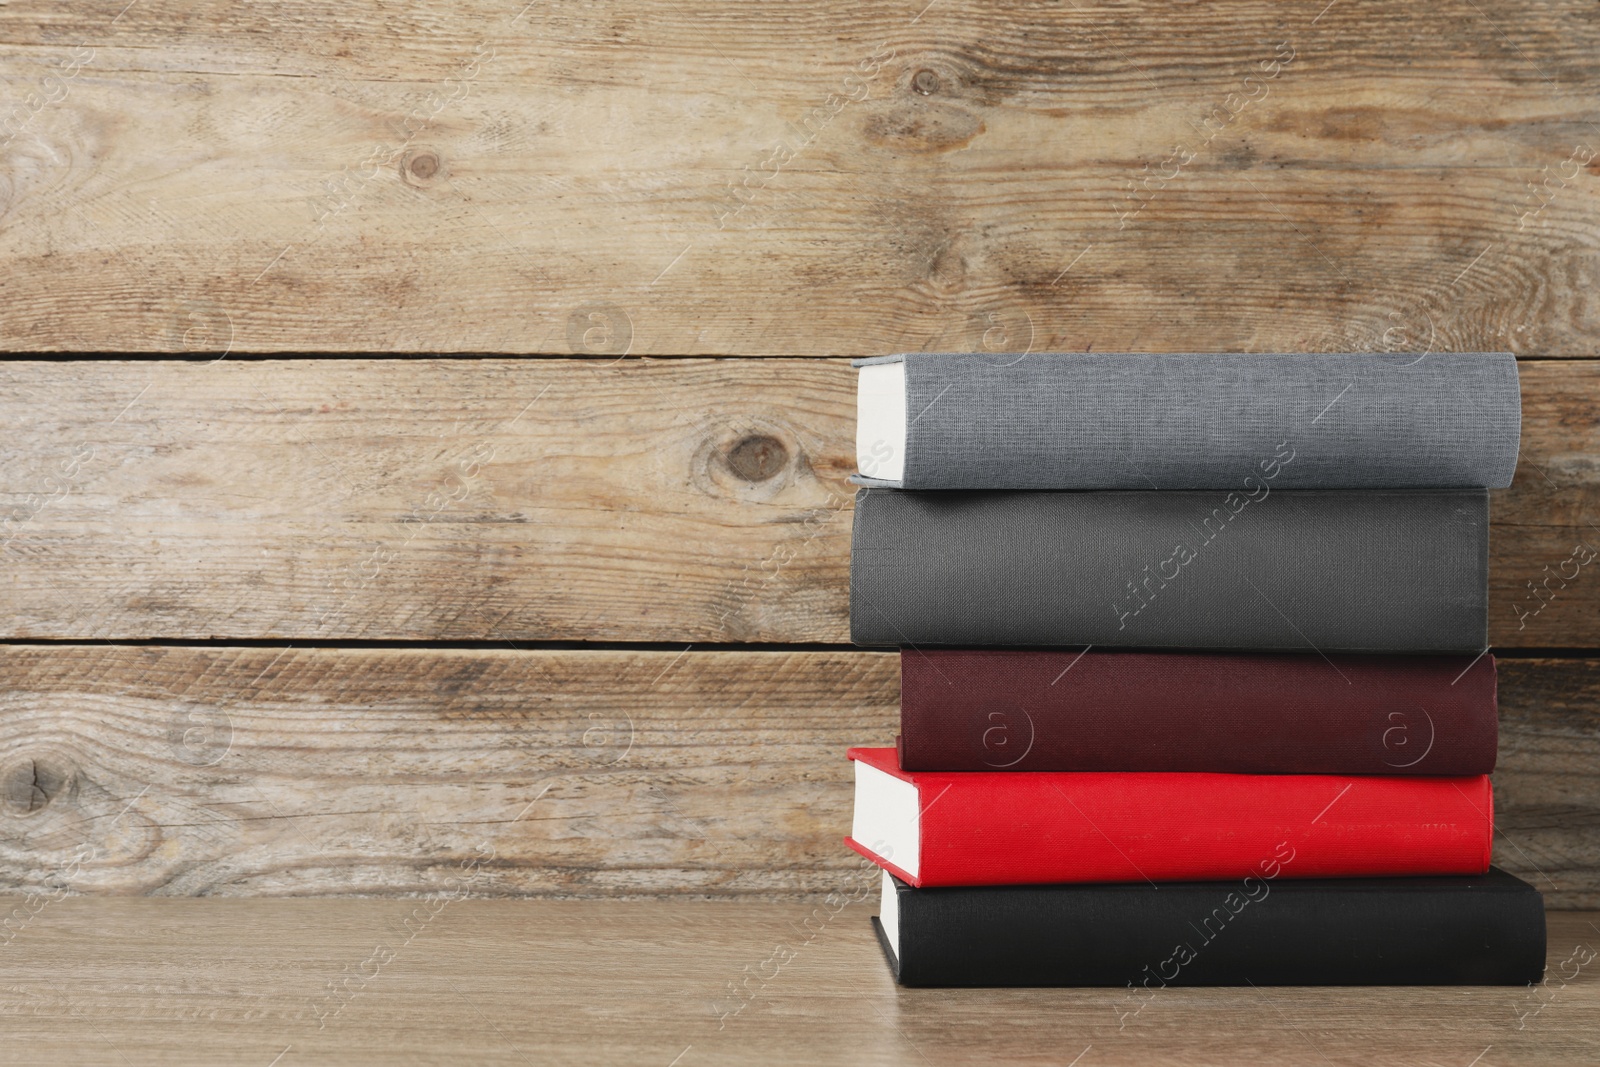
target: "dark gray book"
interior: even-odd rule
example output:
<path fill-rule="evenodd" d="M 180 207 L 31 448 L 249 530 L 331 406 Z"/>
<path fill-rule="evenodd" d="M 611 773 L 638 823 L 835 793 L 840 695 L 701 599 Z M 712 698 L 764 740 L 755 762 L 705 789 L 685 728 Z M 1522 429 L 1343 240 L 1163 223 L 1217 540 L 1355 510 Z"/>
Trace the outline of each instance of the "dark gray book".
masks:
<path fill-rule="evenodd" d="M 1279 491 L 1264 482 L 1248 491 L 1118 492 L 920 492 L 863 488 L 856 496 L 851 566 L 852 640 L 867 646 L 1078 646 L 1350 652 L 1480 652 L 1487 644 L 1488 499 L 1486 490 Z"/>
<path fill-rule="evenodd" d="M 915 889 L 884 872 L 880 915 L 873 922 L 896 980 L 907 986 L 1113 986 L 1128 990 L 1116 1009 L 1126 1022 L 1166 985 L 1246 985 L 1525 984 L 1541 981 L 1547 952 L 1543 898 L 1533 886 L 1496 868 L 1477 876 L 1292 880 L 1264 875 L 1228 882 L 1039 885 Z"/>
<path fill-rule="evenodd" d="M 1514 474 L 1520 439 L 1520 394 L 1516 359 L 1508 353 L 1425 354 L 1171 355 L 1044 353 L 1021 355 L 915 353 L 858 360 L 857 484 L 914 489 L 1173 489 L 1234 488 L 1245 477 L 1277 465 L 1276 489 L 1507 487 Z"/>

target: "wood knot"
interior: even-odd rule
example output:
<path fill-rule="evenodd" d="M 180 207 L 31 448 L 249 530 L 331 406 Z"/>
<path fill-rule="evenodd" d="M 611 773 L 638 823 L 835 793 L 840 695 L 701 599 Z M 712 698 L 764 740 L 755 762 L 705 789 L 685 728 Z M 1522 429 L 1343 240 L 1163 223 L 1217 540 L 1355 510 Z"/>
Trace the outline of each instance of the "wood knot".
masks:
<path fill-rule="evenodd" d="M 811 472 L 805 448 L 791 427 L 779 421 L 754 417 L 724 416 L 699 428 L 689 463 L 689 482 L 699 490 L 726 499 L 747 503 L 773 501 L 783 496 L 797 481 L 806 479 Z"/>
<path fill-rule="evenodd" d="M 431 185 L 443 175 L 444 167 L 441 157 L 435 150 L 428 148 L 417 148 L 404 153 L 400 163 L 400 175 L 403 181 L 412 186 L 426 187 Z"/>
<path fill-rule="evenodd" d="M 414 177 L 424 180 L 432 178 L 437 171 L 440 163 L 435 155 L 424 153 L 415 157 L 410 161 L 409 170 Z"/>
<path fill-rule="evenodd" d="M 958 247 L 956 240 L 949 240 L 940 246 L 933 255 L 928 272 L 928 282 L 933 289 L 947 296 L 953 296 L 961 292 L 965 284 L 967 273 L 967 260 Z"/>
<path fill-rule="evenodd" d="M 911 79 L 911 86 L 916 93 L 925 96 L 931 95 L 940 89 L 940 80 L 937 74 L 933 70 L 925 68 L 916 72 Z"/>
<path fill-rule="evenodd" d="M 789 453 L 783 443 L 771 436 L 763 434 L 750 434 L 737 441 L 726 453 L 726 461 L 729 468 L 735 475 L 749 482 L 756 483 L 766 481 L 777 475 L 789 464 Z"/>
<path fill-rule="evenodd" d="M 8 813 L 18 816 L 32 815 L 44 809 L 66 789 L 71 779 L 71 772 L 66 766 L 51 759 L 22 757 L 9 765 L 0 781 L 0 797 Z"/>

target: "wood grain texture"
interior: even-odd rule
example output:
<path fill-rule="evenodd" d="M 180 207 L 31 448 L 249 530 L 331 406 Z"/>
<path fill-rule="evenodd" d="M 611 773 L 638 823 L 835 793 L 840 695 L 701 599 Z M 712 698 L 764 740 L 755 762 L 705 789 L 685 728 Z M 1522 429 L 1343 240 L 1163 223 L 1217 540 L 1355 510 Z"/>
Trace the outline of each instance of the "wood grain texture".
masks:
<path fill-rule="evenodd" d="M 540 5 L 453 0 L 406 12 L 375 0 L 292 0 L 261 9 L 218 1 L 10 2 L 0 17 L 0 348 L 37 350 L 254 351 L 478 351 L 613 354 L 876 354 L 901 348 L 1154 350 L 1506 349 L 1547 356 L 1593 356 L 1600 330 L 1593 290 L 1600 273 L 1600 18 L 1586 0 L 1492 0 L 1440 6 L 1225 1 L 1175 10 L 1162 0 L 1122 4 L 801 2 L 683 6 L 674 0 Z"/>
<path fill-rule="evenodd" d="M 318 641 L 343 638 L 642 641 L 845 640 L 853 427 L 852 371 L 839 361 L 501 361 L 0 365 L 10 460 L 0 476 L 18 513 L 0 588 L 0 625 L 16 636 L 116 638 L 244 635 Z"/>
<path fill-rule="evenodd" d="M 479 893 L 571 896 L 824 894 L 868 877 L 845 845 L 851 799 L 847 746 L 891 742 L 898 713 L 897 657 L 862 653 L 480 651 L 11 646 L 0 652 L 0 884 L 36 888 L 78 857 L 72 888 L 92 892 L 192 894 L 425 893 L 436 891 L 469 860 L 482 859 Z"/>
<path fill-rule="evenodd" d="M 1557 906 L 1600 907 L 1600 872 L 1594 861 L 1600 857 L 1600 695 L 1600 659 L 1503 659 L 1499 660 L 1500 730 L 1499 759 L 1493 778 L 1495 797 L 1495 862 L 1532 882 Z"/>
<path fill-rule="evenodd" d="M 1512 488 L 1491 494 L 1490 635 L 1496 647 L 1600 647 L 1600 416 L 1600 375 L 1593 367 L 1522 361 L 1523 426 L 1522 447 Z"/>
<path fill-rule="evenodd" d="M 844 361 L 792 360 L 285 361 L 12 363 L 0 365 L 0 423 L 8 430 L 0 487 L 0 636 L 69 640 L 182 638 L 722 642 L 847 642 L 854 419 L 854 376 Z M 1600 560 L 1581 562 L 1599 549 L 1600 368 L 1583 361 L 1523 361 L 1523 453 L 1514 487 L 1493 497 L 1490 636 L 1497 646 L 1600 648 Z"/>
<path fill-rule="evenodd" d="M 6 946 L 7 976 L 0 984 L 0 1027 L 29 1062 L 207 1065 L 569 1064 L 698 1067 L 711 1064 L 880 1065 L 1100 1065 L 1369 1064 L 1381 1067 L 1422 1064 L 1588 1065 L 1600 1056 L 1600 982 L 1595 978 L 1596 913 L 1551 914 L 1546 980 L 1538 987 L 1162 989 L 1139 1010 L 1126 989 L 928 990 L 895 987 L 867 923 L 876 899 L 825 906 L 712 902 L 578 902 L 446 901 L 431 914 L 403 901 L 127 900 L 101 898 L 53 902 Z"/>
<path fill-rule="evenodd" d="M 585 896 L 809 896 L 861 890 L 871 874 L 844 845 L 853 797 L 846 747 L 891 744 L 898 724 L 898 656 L 851 652 L 480 651 L 70 646 L 3 646 L 0 660 L 0 889 L 36 891 L 63 884 L 78 892 L 182 895 L 429 894 L 465 884 L 476 895 Z M 1506 660 L 1502 680 L 1502 758 L 1496 777 L 1496 863 L 1533 881 L 1555 908 L 1600 906 L 1600 660 Z"/>

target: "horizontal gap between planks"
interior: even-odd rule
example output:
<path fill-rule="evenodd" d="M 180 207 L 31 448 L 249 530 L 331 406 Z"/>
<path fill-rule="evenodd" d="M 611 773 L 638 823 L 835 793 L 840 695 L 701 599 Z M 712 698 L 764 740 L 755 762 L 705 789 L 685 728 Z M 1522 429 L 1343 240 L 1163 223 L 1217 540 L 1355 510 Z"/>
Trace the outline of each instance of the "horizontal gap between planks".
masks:
<path fill-rule="evenodd" d="M 451 650 L 655 651 L 681 653 L 687 651 L 830 652 L 856 651 L 867 652 L 896 650 L 865 648 L 845 643 L 757 643 L 591 642 L 572 640 L 454 640 L 424 641 L 397 639 L 370 639 L 294 640 L 246 638 L 173 639 L 169 638 L 127 639 L 52 639 L 0 637 L 0 646 L 58 647 L 184 647 L 207 648 L 253 647 L 258 648 Z"/>
<path fill-rule="evenodd" d="M 679 653 L 689 651 L 740 652 L 848 652 L 879 653 L 900 651 L 894 646 L 859 646 L 847 643 L 801 642 L 778 643 L 696 642 L 689 643 L 556 640 L 455 640 L 425 641 L 394 639 L 285 640 L 270 638 L 148 639 L 12 638 L 0 637 L 0 646 L 53 647 L 143 647 L 353 649 L 458 650 L 575 651 L 654 651 Z M 1497 659 L 1583 659 L 1600 657 L 1600 648 L 1562 647 L 1521 647 L 1489 650 Z M 1108 649 L 1104 651 L 1206 651 L 1185 649 Z M 1073 645 L 1038 650 L 1047 651 L 1079 648 Z M 936 646 L 919 646 L 930 651 Z M 1008 651 L 1020 650 L 1006 645 Z"/>
<path fill-rule="evenodd" d="M 613 363 L 626 361 L 641 362 L 652 360 L 835 359 L 857 358 L 834 354 L 794 353 L 653 353 L 647 356 L 556 352 L 487 352 L 455 353 L 431 351 L 310 353 L 288 351 L 216 354 L 129 352 L 40 352 L 13 351 L 0 354 L 0 362 L 185 362 L 202 364 L 218 362 L 313 361 L 366 361 L 385 360 L 398 362 L 414 359 L 449 361 L 496 360 L 565 360 Z M 1600 353 L 1571 356 L 1520 354 L 1515 357 L 1523 361 L 1543 360 L 1581 362 L 1600 360 Z M 1141 352 L 1137 354 L 1251 354 L 1241 352 L 1201 353 Z M 916 349 L 897 349 L 879 355 L 898 354 L 921 351 Z M 1070 351 L 1065 349 L 1041 349 L 1040 353 Z M 1392 355 L 1405 356 L 1415 353 L 1397 352 Z"/>
<path fill-rule="evenodd" d="M 853 358 L 834 354 L 797 354 L 655 353 L 648 355 L 628 355 L 552 352 L 478 352 L 462 353 L 419 351 L 352 352 L 330 353 L 270 352 L 214 354 L 131 352 L 44 352 L 8 351 L 0 355 L 0 363 L 17 362 L 91 363 L 100 362 L 180 362 L 206 364 L 222 362 L 316 361 L 387 361 L 399 363 L 420 359 L 435 361 L 514 360 L 556 360 L 607 363 L 671 360 L 816 359 L 841 360 Z"/>

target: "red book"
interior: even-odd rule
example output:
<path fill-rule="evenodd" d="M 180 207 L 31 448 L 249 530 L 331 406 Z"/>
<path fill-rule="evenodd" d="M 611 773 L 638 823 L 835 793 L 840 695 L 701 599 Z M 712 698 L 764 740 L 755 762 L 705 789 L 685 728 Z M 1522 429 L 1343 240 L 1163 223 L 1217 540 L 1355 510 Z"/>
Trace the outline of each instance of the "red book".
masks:
<path fill-rule="evenodd" d="M 899 768 L 893 748 L 853 748 L 848 752 L 856 767 L 856 803 L 850 846 L 914 887 L 1138 881 L 1189 881 L 1284 877 L 1293 878 L 1481 874 L 1489 867 L 1492 835 L 1492 796 L 1488 776 L 1387 778 L 1329 775 L 1242 775 L 1211 773 L 1075 772 L 906 772 Z"/>
<path fill-rule="evenodd" d="M 911 770 L 1140 771 L 1199 771 L 1456 776 L 1486 774 L 1495 766 L 1497 743 L 1496 672 L 1493 657 L 1179 653 L 1105 651 L 907 650 L 902 652 L 900 765 Z"/>

